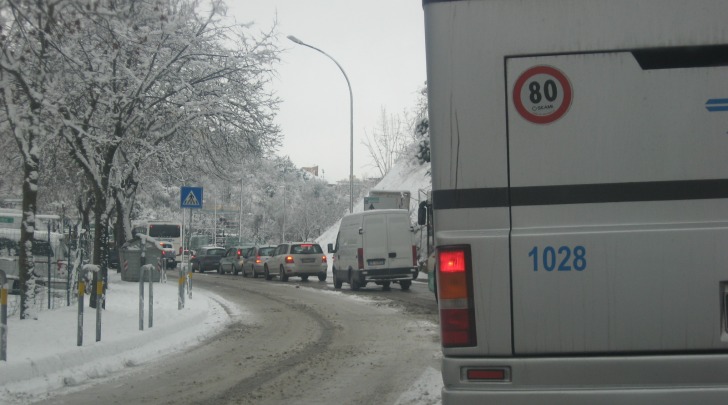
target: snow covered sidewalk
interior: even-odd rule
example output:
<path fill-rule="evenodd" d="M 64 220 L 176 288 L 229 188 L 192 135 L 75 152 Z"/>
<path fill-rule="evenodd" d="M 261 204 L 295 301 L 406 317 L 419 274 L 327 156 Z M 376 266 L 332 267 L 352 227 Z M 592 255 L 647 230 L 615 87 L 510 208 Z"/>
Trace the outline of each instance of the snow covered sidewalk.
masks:
<path fill-rule="evenodd" d="M 77 304 L 41 312 L 37 320 L 19 320 L 16 316 L 8 320 L 8 333 L 7 362 L 0 361 L 0 403 L 23 402 L 29 398 L 63 386 L 72 386 L 90 379 L 100 378 L 124 368 L 139 365 L 198 342 L 222 329 L 232 319 L 223 308 L 224 299 L 207 291 L 193 288 L 193 299 L 186 298 L 185 309 L 178 310 L 177 293 L 177 279 L 172 277 L 164 284 L 154 283 L 153 328 L 148 327 L 148 309 L 149 285 L 145 282 L 144 331 L 139 331 L 139 284 L 135 282 L 121 282 L 119 274 L 111 272 L 106 308 L 102 313 L 101 342 L 96 342 L 96 310 L 88 307 L 88 294 L 85 298 L 83 347 L 77 346 Z"/>

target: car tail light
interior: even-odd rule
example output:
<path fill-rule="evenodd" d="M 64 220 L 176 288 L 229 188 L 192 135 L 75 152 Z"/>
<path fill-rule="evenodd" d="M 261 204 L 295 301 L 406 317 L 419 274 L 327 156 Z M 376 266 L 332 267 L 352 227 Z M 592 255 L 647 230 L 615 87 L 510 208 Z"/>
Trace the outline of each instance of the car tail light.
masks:
<path fill-rule="evenodd" d="M 363 248 L 358 248 L 357 251 L 358 268 L 360 269 L 364 269 L 364 257 Z"/>
<path fill-rule="evenodd" d="M 285 263 L 290 264 L 294 263 L 294 258 L 291 256 L 286 256 L 285 261 Z"/>
<path fill-rule="evenodd" d="M 179 252 L 179 253 L 177 254 L 182 255 L 183 251 L 183 249 L 180 245 Z"/>
<path fill-rule="evenodd" d="M 417 252 L 416 245 L 412 245 L 412 263 L 413 267 L 417 267 Z"/>
<path fill-rule="evenodd" d="M 328 256 L 324 255 L 322 257 L 322 263 L 327 263 L 327 257 Z"/>
<path fill-rule="evenodd" d="M 469 246 L 447 246 L 438 248 L 437 275 L 442 343 L 444 347 L 476 346 L 476 336 L 472 286 L 472 270 L 470 250 Z"/>
<path fill-rule="evenodd" d="M 261 263 L 261 256 L 256 256 L 255 262 L 258 264 Z"/>
<path fill-rule="evenodd" d="M 241 249 L 239 249 L 238 248 L 237 253 L 238 259 L 241 255 Z"/>

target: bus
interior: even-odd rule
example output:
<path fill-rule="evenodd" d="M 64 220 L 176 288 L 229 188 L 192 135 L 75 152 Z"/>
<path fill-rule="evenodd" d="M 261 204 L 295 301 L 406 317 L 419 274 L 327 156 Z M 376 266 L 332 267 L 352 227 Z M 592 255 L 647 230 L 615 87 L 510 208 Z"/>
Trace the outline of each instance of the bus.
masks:
<path fill-rule="evenodd" d="M 437 278 L 442 348 L 443 404 L 723 404 L 728 399 L 728 65 L 728 3 L 724 0 L 424 0 L 429 120 Z"/>
<path fill-rule="evenodd" d="M 6 228 L 9 229 L 20 229 L 22 221 L 22 210 L 16 209 L 0 208 L 0 229 Z M 61 227 L 62 227 L 60 216 L 52 214 L 36 214 L 35 217 L 37 230 L 47 231 L 49 224 L 52 232 L 57 232 L 62 233 Z"/>
<path fill-rule="evenodd" d="M 177 261 L 178 265 L 182 257 L 182 226 L 180 222 L 170 221 L 141 221 L 135 223 L 132 228 L 132 235 L 143 234 L 154 238 L 158 241 L 171 243 L 176 254 Z"/>

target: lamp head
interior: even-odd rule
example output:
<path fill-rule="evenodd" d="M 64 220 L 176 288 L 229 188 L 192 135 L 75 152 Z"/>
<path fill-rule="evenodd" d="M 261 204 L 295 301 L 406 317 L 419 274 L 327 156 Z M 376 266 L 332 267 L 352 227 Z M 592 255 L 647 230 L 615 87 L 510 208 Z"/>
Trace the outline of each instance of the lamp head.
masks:
<path fill-rule="evenodd" d="M 301 40 L 292 35 L 288 35 L 287 38 L 293 42 L 298 44 L 301 45 L 306 45 Z"/>

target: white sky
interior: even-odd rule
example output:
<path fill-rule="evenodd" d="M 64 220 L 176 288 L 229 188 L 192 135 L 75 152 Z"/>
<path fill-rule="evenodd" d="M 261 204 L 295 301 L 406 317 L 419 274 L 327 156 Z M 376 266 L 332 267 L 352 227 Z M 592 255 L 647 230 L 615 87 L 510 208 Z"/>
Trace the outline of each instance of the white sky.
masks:
<path fill-rule="evenodd" d="M 371 135 L 378 125 L 382 106 L 392 114 L 414 109 L 419 91 L 426 81 L 422 0 L 228 0 L 228 16 L 233 16 L 239 22 L 254 22 L 254 30 L 264 31 L 269 29 L 277 17 L 280 47 L 284 49 L 273 89 L 282 101 L 276 123 L 280 126 L 284 137 L 279 155 L 288 155 L 298 167 L 317 166 L 329 182 L 348 179 L 350 134 L 349 95 L 345 79 L 336 65 L 321 53 L 289 41 L 286 36 L 291 35 L 326 52 L 342 66 L 350 80 L 354 98 L 354 174 L 358 177 L 379 175 L 364 145 L 365 131 Z"/>

